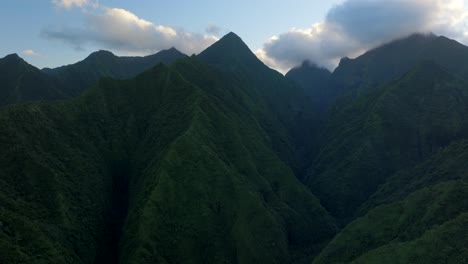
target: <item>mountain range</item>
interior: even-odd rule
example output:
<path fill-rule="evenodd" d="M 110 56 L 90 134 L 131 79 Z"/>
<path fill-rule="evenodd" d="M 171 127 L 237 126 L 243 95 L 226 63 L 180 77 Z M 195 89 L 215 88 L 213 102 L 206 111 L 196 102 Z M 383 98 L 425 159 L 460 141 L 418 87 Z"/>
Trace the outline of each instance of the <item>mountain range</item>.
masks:
<path fill-rule="evenodd" d="M 22 102 L 64 99 L 77 96 L 85 90 L 95 84 L 100 78 L 109 77 L 117 79 L 126 79 L 134 77 L 160 63 L 169 64 L 180 58 L 187 57 L 185 55 L 174 48 L 161 51 L 155 54 L 143 57 L 118 57 L 108 51 L 98 51 L 93 53 L 83 60 L 77 63 L 52 69 L 46 68 L 40 70 L 26 62 L 16 54 L 12 54 L 0 59 L 0 75 L 2 86 L 0 90 L 0 106 Z"/>
<path fill-rule="evenodd" d="M 99 51 L 78 63 L 53 69 L 38 70 L 14 54 L 0 60 L 0 177 L 0 263 L 455 263 L 468 263 L 468 116 L 468 47 L 444 37 L 416 34 L 378 47 L 354 59 L 344 58 L 332 73 L 307 61 L 284 76 L 263 64 L 236 34 L 229 33 L 200 54 L 189 57 L 173 49 L 145 57 L 118 57 L 109 52 Z"/>

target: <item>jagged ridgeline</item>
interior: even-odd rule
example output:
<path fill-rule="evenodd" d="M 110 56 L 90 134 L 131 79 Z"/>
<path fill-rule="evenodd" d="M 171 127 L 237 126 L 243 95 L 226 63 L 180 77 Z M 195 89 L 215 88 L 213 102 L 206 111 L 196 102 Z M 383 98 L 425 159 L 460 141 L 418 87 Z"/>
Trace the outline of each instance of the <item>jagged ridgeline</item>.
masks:
<path fill-rule="evenodd" d="M 5 107 L 0 112 L 0 222 L 0 263 L 271 263 L 309 262 L 334 235 L 337 229 L 333 219 L 306 186 L 295 177 L 293 170 L 295 143 L 291 138 L 296 129 L 293 122 L 308 112 L 300 89 L 278 73 L 264 66 L 237 36 L 231 33 L 197 57 L 183 58 L 169 66 L 159 65 L 130 80 L 101 79 L 97 84 L 75 99 L 50 103 L 31 103 Z"/>
<path fill-rule="evenodd" d="M 0 60 L 0 106 L 32 101 L 48 101 L 69 98 L 73 96 L 77 96 L 97 82 L 100 78 L 107 77 L 118 79 L 125 79 L 134 77 L 160 63 L 170 64 L 176 60 L 187 56 L 173 48 L 161 51 L 155 54 L 143 57 L 119 57 L 107 51 L 100 51 L 93 53 L 83 60 L 77 63 L 52 69 L 46 68 L 40 70 L 26 62 L 16 54 L 8 55 Z"/>

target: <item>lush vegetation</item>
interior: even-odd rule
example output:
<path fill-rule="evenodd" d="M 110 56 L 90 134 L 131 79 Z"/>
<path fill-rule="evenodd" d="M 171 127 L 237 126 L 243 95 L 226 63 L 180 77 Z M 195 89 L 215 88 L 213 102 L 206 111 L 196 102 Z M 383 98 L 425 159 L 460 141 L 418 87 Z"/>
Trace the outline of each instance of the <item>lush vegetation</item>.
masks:
<path fill-rule="evenodd" d="M 466 168 L 466 161 L 468 150 L 466 141 L 457 142 L 442 150 L 427 161 L 410 169 L 401 171 L 389 179 L 386 184 L 382 185 L 362 211 L 369 211 L 344 228 L 313 263 L 465 263 L 468 259 L 468 251 L 466 247 L 468 236 L 466 229 L 468 209 L 468 172 Z"/>
<path fill-rule="evenodd" d="M 393 263 L 468 263 L 468 117 L 467 47 L 442 37 L 415 35 L 377 48 L 353 60 L 344 59 L 333 74 L 306 62 L 285 76 L 263 65 L 236 34 L 230 33 L 197 56 L 186 57 L 174 49 L 143 58 L 120 58 L 102 50 L 73 65 L 39 71 L 16 56 L 8 56 L 0 61 L 2 100 L 0 113 L 0 263 Z M 75 96 L 89 86 L 81 95 L 62 101 L 26 103 Z"/>

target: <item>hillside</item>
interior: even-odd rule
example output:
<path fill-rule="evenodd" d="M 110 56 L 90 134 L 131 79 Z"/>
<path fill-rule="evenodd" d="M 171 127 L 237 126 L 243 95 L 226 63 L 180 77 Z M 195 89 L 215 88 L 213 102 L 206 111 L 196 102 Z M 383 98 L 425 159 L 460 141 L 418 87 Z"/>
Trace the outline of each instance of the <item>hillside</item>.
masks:
<path fill-rule="evenodd" d="M 371 198 L 364 207 L 367 213 L 344 228 L 313 263 L 465 263 L 468 259 L 468 251 L 465 246 L 468 240 L 466 230 L 468 207 L 468 176 L 466 168 L 467 146 L 466 140 L 454 143 L 435 154 L 428 160 L 410 169 L 400 171 L 386 181 Z"/>

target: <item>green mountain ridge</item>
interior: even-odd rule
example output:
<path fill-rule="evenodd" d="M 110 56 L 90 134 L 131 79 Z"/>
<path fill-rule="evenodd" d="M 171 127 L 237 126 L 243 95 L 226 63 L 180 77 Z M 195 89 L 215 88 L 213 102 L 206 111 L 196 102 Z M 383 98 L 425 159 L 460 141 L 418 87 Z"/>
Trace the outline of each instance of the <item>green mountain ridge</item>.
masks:
<path fill-rule="evenodd" d="M 346 58 L 341 59 L 339 65 L 332 73 L 327 83 L 323 81 L 323 77 L 314 78 L 314 74 L 304 75 L 299 75 L 294 72 L 306 71 L 308 67 L 304 65 L 295 68 L 289 71 L 288 75 L 305 89 L 310 91 L 314 91 L 316 99 L 325 109 L 341 104 L 347 105 L 352 97 L 354 101 L 369 90 L 377 87 L 391 81 L 397 80 L 420 63 L 424 61 L 432 61 L 443 67 L 453 74 L 464 79 L 468 79 L 468 67 L 466 64 L 468 57 L 468 48 L 454 40 L 449 39 L 443 36 L 437 36 L 431 33 L 427 34 L 416 33 L 403 38 L 392 41 L 368 51 L 354 59 Z M 316 82 L 320 82 L 316 87 L 324 86 L 316 91 L 311 85 Z M 349 96 L 345 102 L 340 102 L 341 97 L 346 94 Z"/>
<path fill-rule="evenodd" d="M 94 52 L 85 59 L 77 63 L 52 69 L 47 68 L 40 70 L 26 62 L 16 54 L 12 54 L 0 59 L 0 107 L 7 105 L 25 102 L 38 101 L 47 101 L 63 99 L 78 96 L 82 92 L 96 83 L 100 78 L 109 77 L 120 79 L 127 79 L 135 76 L 153 67 L 160 63 L 166 64 L 170 64 L 177 60 L 187 56 L 172 48 L 152 55 L 141 57 L 118 57 L 108 51 L 102 51 Z"/>
<path fill-rule="evenodd" d="M 151 68 L 160 63 L 166 64 L 170 64 L 178 59 L 186 57 L 186 55 L 173 48 L 170 49 L 161 51 L 155 54 L 142 57 L 119 57 L 108 51 L 102 50 L 93 53 L 83 60 L 74 64 L 64 66 L 52 69 L 46 68 L 41 71 L 47 74 L 53 76 L 60 80 L 65 90 L 70 94 L 75 96 L 79 95 L 82 91 L 96 83 L 100 78 L 107 77 L 118 79 L 126 79 L 131 78 Z"/>
<path fill-rule="evenodd" d="M 374 87 L 389 81 L 397 79 L 410 70 L 422 61 L 433 61 L 459 77 L 466 79 L 468 78 L 468 68 L 465 63 L 468 58 L 468 48 L 460 43 L 442 36 L 436 36 L 432 34 L 415 34 L 405 38 L 394 41 L 372 50 L 353 60 L 349 59 L 342 60 L 339 66 L 333 73 L 333 89 L 342 89 L 346 87 L 357 95 L 364 89 Z"/>

